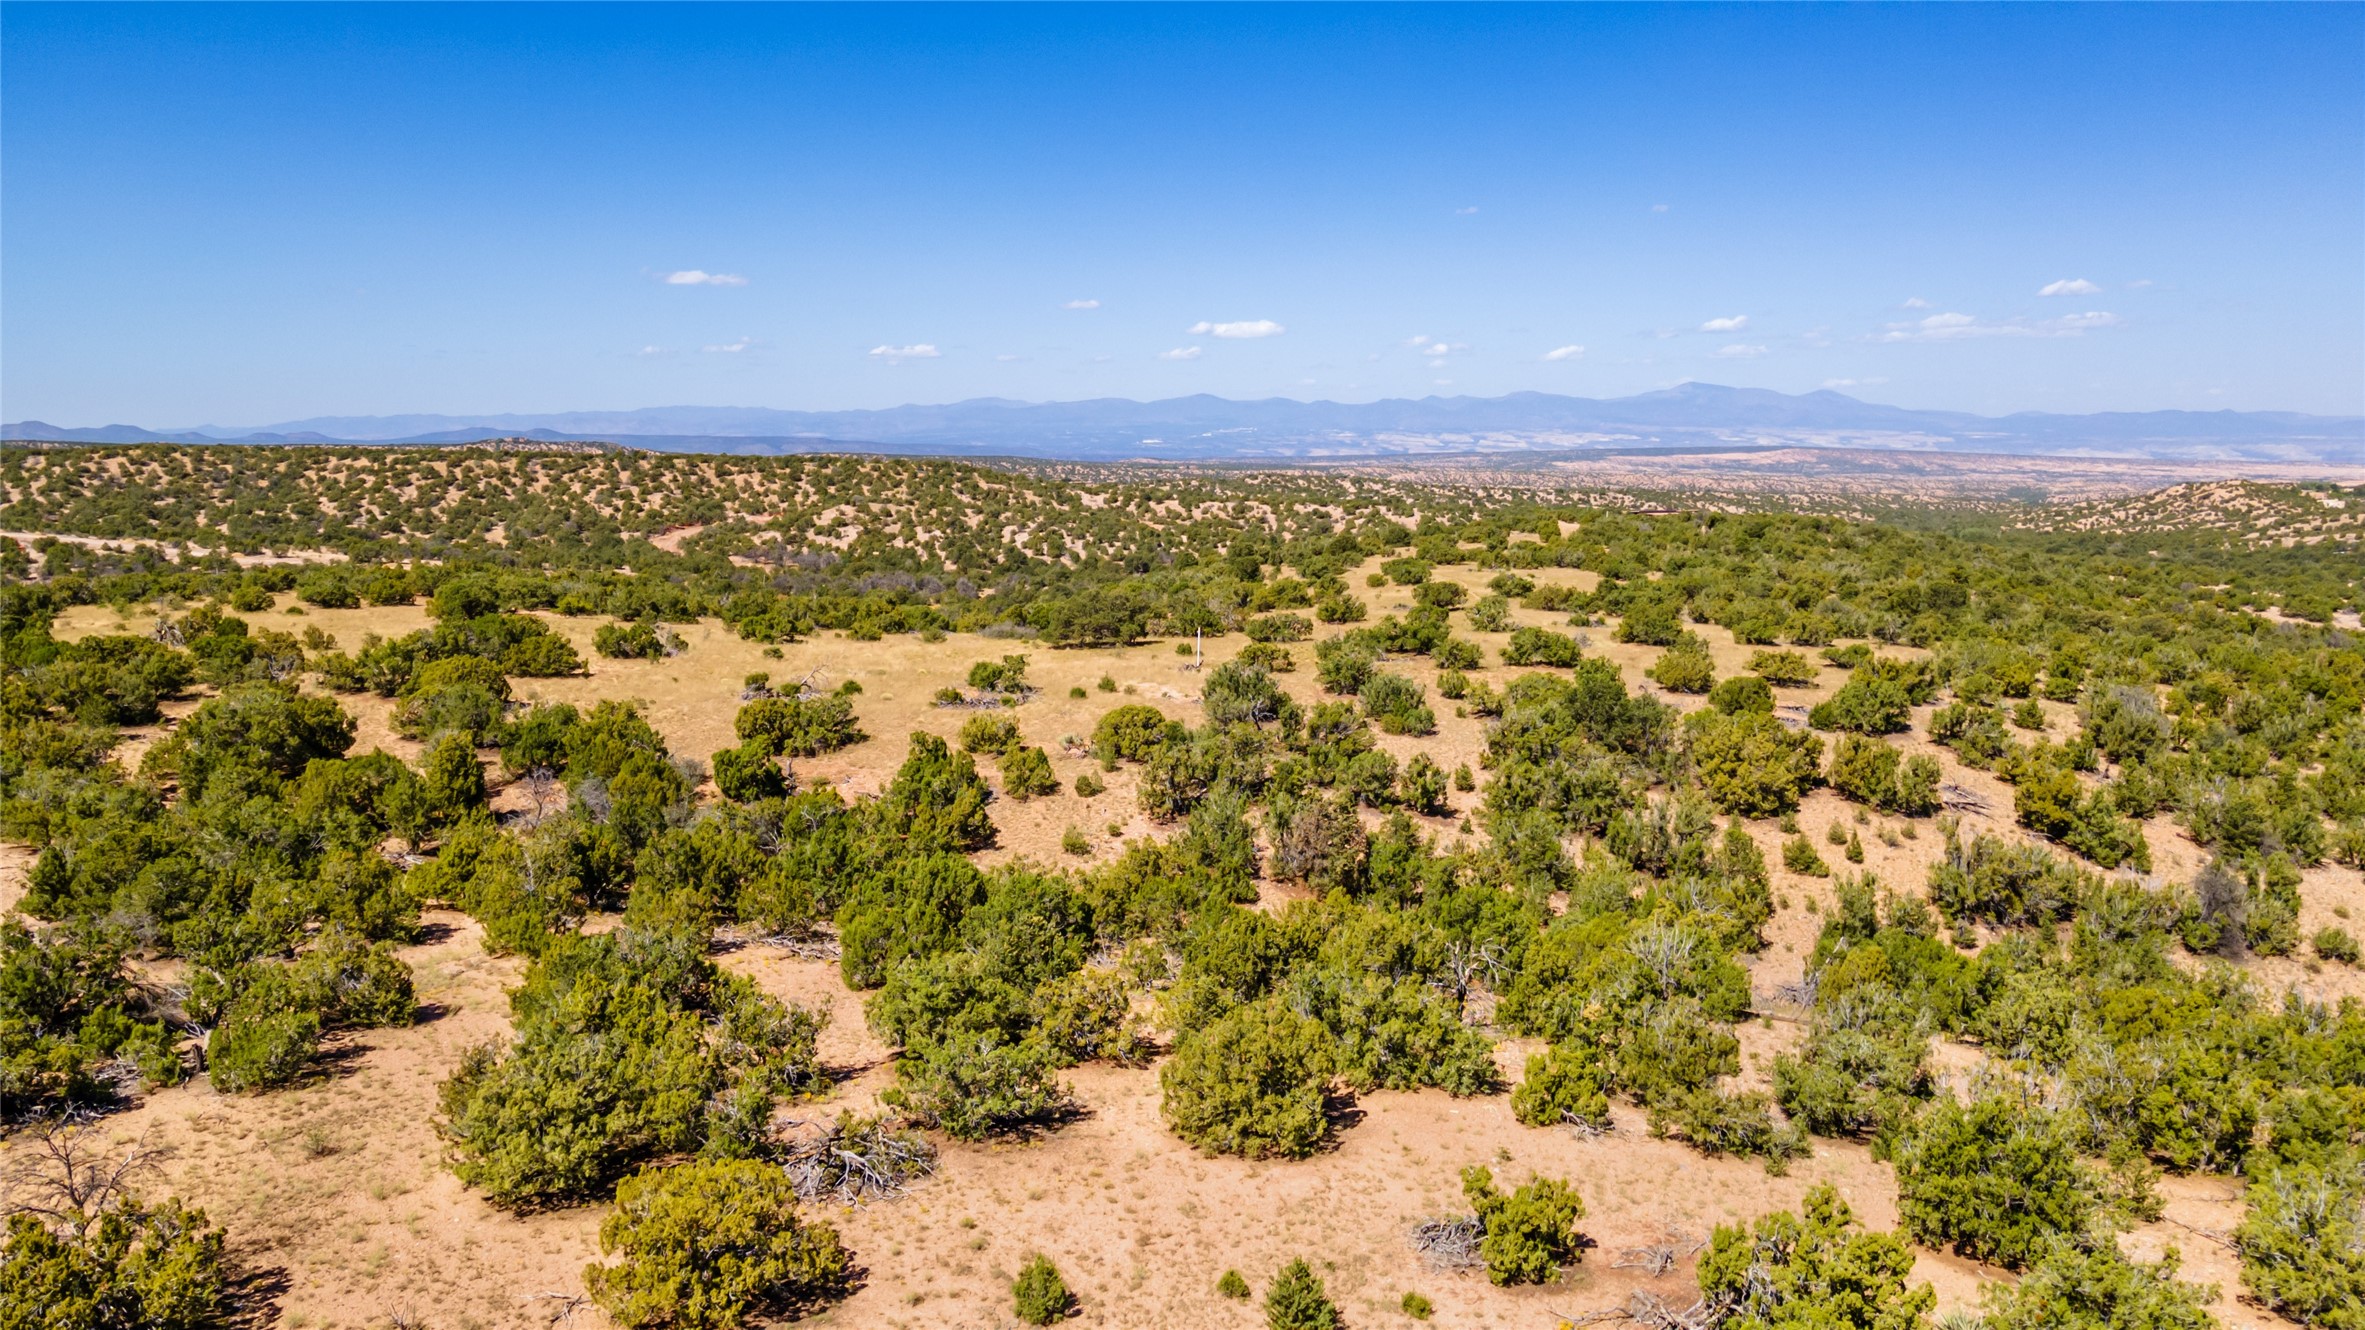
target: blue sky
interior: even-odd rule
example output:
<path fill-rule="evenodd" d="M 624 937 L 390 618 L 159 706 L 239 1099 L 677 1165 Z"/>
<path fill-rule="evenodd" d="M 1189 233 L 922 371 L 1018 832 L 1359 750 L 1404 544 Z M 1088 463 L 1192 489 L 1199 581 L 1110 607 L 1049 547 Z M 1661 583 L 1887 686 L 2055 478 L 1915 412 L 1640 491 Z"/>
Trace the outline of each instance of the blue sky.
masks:
<path fill-rule="evenodd" d="M 0 5 L 0 417 L 65 424 L 248 425 L 326 414 L 607 409 L 682 403 L 838 408 L 989 397 L 1388 396 L 1537 390 L 1615 396 L 1694 379 L 1975 411 L 2205 408 L 2365 412 L 2365 6 L 1510 7 L 104 6 Z"/>

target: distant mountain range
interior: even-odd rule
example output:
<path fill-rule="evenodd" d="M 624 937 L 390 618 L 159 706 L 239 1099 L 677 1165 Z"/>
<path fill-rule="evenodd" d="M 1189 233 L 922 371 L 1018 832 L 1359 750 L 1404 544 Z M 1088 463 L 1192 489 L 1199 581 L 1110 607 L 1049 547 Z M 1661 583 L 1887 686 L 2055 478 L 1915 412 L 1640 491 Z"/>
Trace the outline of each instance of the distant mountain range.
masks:
<path fill-rule="evenodd" d="M 858 450 L 1075 459 L 1270 460 L 1474 452 L 1818 446 L 1998 453 L 2349 463 L 2365 463 L 2365 419 L 2276 412 L 2021 413 L 2000 417 L 1877 405 L 1827 390 L 1800 395 L 1688 382 L 1669 389 L 1609 400 L 1523 392 L 1495 398 L 1431 397 L 1354 404 L 1277 398 L 1239 401 L 1206 395 L 1142 402 L 1113 398 L 1048 404 L 984 398 L 949 404 L 831 412 L 684 406 L 612 412 L 322 417 L 253 428 L 154 430 L 125 425 L 70 430 L 35 421 L 0 425 L 4 439 L 96 443 L 456 443 L 495 437 L 601 441 L 674 451 L 769 452 Z"/>

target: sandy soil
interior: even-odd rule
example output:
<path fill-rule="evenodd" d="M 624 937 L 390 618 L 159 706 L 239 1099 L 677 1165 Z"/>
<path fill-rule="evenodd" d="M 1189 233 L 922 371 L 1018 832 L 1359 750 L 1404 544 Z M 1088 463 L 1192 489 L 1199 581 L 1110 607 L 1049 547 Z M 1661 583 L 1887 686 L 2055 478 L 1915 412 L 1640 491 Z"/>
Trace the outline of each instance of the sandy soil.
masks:
<path fill-rule="evenodd" d="M 1033 1251 L 1048 1252 L 1083 1299 L 1082 1325 L 1252 1327 L 1254 1310 L 1215 1295 L 1216 1277 L 1236 1266 L 1258 1287 L 1292 1255 L 1315 1260 L 1355 1326 L 1410 1324 L 1395 1307 L 1407 1289 L 1435 1298 L 1438 1326 L 1540 1326 L 1619 1301 L 1637 1277 L 1613 1264 L 1627 1246 L 1703 1239 L 1711 1226 L 1793 1205 L 1810 1184 L 1832 1181 L 1873 1227 L 1896 1224 L 1892 1173 L 1857 1147 L 1822 1142 L 1785 1177 L 1646 1137 L 1638 1113 L 1622 1110 L 1615 1135 L 1595 1140 L 1516 1126 L 1506 1097 L 1459 1102 L 1437 1093 L 1371 1095 L 1331 1152 L 1306 1162 L 1262 1164 L 1200 1157 L 1162 1128 L 1154 1070 L 1086 1067 L 1070 1076 L 1085 1116 L 1037 1141 L 947 1148 L 939 1176 L 902 1201 L 833 1216 L 868 1272 L 861 1290 L 816 1323 L 853 1327 L 1009 1326 L 1007 1281 Z M 597 1207 L 520 1218 L 493 1210 L 444 1170 L 431 1126 L 437 1085 L 469 1045 L 506 1033 L 505 995 L 522 966 L 484 955 L 471 920 L 438 913 L 429 942 L 408 951 L 430 1017 L 412 1029 L 368 1032 L 345 1043 L 313 1084 L 266 1097 L 218 1096 L 202 1083 L 160 1092 L 104 1129 L 172 1148 L 155 1191 L 183 1194 L 228 1227 L 240 1258 L 284 1276 L 280 1325 L 293 1329 L 380 1326 L 404 1312 L 440 1329 L 551 1325 L 596 1252 Z M 1113 705 L 1139 701 L 1196 722 L 1199 679 L 1169 643 L 1071 652 L 972 637 L 856 643 L 829 632 L 768 657 L 713 620 L 679 627 L 690 650 L 668 661 L 607 661 L 590 652 L 597 620 L 549 618 L 592 663 L 588 678 L 516 681 L 526 700 L 636 697 L 677 752 L 701 757 L 729 744 L 743 674 L 862 684 L 855 708 L 870 741 L 797 766 L 802 778 L 865 794 L 883 786 L 916 730 L 952 737 L 969 713 L 929 703 L 976 660 L 1025 651 L 1040 693 L 1014 712 L 1028 741 L 1046 746 L 1067 792 L 993 807 L 1001 842 L 981 858 L 1062 861 L 1060 833 L 1078 826 L 1104 857 L 1126 837 L 1160 833 L 1137 811 L 1129 769 L 1091 801 L 1072 793 L 1072 779 L 1095 765 L 1061 750 Z M 1518 1292 L 1424 1270 L 1404 1239 L 1415 1219 L 1459 1208 L 1458 1170 L 1477 1162 L 1514 1182 L 1536 1172 L 1571 1177 L 1586 1200 L 1594 1252 L 1559 1286 Z M 844 1078 L 830 1101 L 793 1110 L 812 1117 L 870 1103 L 891 1078 L 890 1053 L 868 1031 L 833 965 L 750 944 L 720 958 L 779 996 L 830 1013 L 822 1055 Z M 2170 1179 L 2166 1219 L 2126 1238 L 2131 1252 L 2181 1247 L 2189 1276 L 2222 1285 L 2218 1312 L 2232 1326 L 2280 1324 L 2235 1302 L 2239 1269 L 2221 1241 L 2241 1211 L 2234 1181 Z M 1865 816 L 1826 790 L 1809 797 L 1798 819 L 1835 867 L 1849 866 L 1823 835 L 1836 822 L 1859 832 L 1869 869 L 1897 891 L 1919 891 L 1942 840 L 1934 822 Z M 1796 979 L 1832 901 L 1830 882 L 1776 871 L 1777 912 L 1751 978 L 1759 994 Z M 1485 724 L 1434 695 L 1435 669 L 1419 659 L 1391 664 L 1431 689 L 1440 732 L 1423 740 L 1379 737 L 1384 749 L 1477 766 Z M 258 615 L 275 626 L 319 626 L 352 649 L 366 632 L 396 635 L 427 623 L 419 608 Z M 2303 888 L 2307 932 L 2365 911 L 2365 881 L 2354 869 L 2312 869 Z M 2263 987 L 2365 997 L 2365 972 L 2289 958 L 2251 963 Z M 1743 1025 L 1744 1084 L 1762 1085 L 1771 1059 L 1803 1033 L 1794 1021 Z M 1975 1305 L 1981 1270 L 1925 1252 L 1916 1273 L 1939 1289 L 1941 1309 Z M 1985 795 L 1992 811 L 1965 824 L 2011 836 L 2009 788 L 1947 760 L 1947 779 Z M 2160 879 L 2187 879 L 2201 856 L 2164 818 L 2148 828 Z M 361 721 L 358 747 L 418 754 L 388 730 L 383 699 L 343 698 Z M 1578 629 L 1638 687 L 1657 650 L 1613 643 L 1608 628 Z M 0 909 L 14 908 L 31 855 L 0 845 Z M 116 630 L 114 611 L 87 607 L 66 616 L 60 635 Z M 1740 671 L 1750 650 L 1703 626 L 1721 675 Z M 1369 588 L 1354 582 L 1375 617 L 1410 605 L 1408 588 Z M 1311 644 L 1299 644 L 1289 693 L 1315 700 Z M 1827 668 L 1811 689 L 1782 690 L 1783 703 L 1812 704 L 1846 677 Z M 1978 1060 L 1975 1049 L 1945 1045 L 1936 1058 L 1957 1077 Z M 1449 842 L 1477 795 L 1455 793 L 1453 815 L 1431 824 Z M 1773 865 L 1784 833 L 1769 820 L 1749 827 Z M 1690 1288 L 1690 1261 L 1650 1285 L 1672 1296 Z M 1516 621 L 1566 629 L 1563 617 L 1515 608 Z M 1513 1041 L 1498 1056 L 1515 1078 L 1528 1047 Z M 1210 667 L 1239 650 L 1232 638 L 1208 646 Z M 1496 660 L 1504 635 L 1470 633 L 1458 622 Z M 2075 723 L 2065 707 L 2048 708 L 2057 734 Z M 1451 568 L 1478 595 L 1486 576 Z M 1587 586 L 1590 573 L 1544 573 Z M 155 737 L 131 735 L 127 757 Z M 601 1323 L 584 1307 L 571 1324 Z"/>

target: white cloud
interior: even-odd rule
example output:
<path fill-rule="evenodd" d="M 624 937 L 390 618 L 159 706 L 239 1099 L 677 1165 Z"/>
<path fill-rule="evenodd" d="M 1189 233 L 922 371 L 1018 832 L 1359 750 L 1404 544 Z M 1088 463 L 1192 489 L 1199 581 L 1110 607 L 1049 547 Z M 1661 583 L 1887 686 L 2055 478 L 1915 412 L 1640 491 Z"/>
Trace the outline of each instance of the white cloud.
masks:
<path fill-rule="evenodd" d="M 703 352 L 712 353 L 737 354 L 749 349 L 753 340 L 745 335 L 733 342 L 725 344 L 708 344 L 702 347 Z"/>
<path fill-rule="evenodd" d="M 1417 335 L 1406 340 L 1405 345 L 1421 355 L 1432 357 L 1442 357 L 1469 349 L 1467 344 L 1451 343 L 1424 335 Z"/>
<path fill-rule="evenodd" d="M 1581 358 L 1585 350 L 1584 346 L 1571 344 L 1559 347 L 1545 353 L 1541 358 L 1548 362 L 1563 362 Z"/>
<path fill-rule="evenodd" d="M 2126 284 L 2128 290 L 2140 290 L 2147 289 L 2155 285 L 2154 279 L 2145 278 L 2131 281 Z"/>
<path fill-rule="evenodd" d="M 1961 312 L 1947 312 L 1928 316 L 1915 322 L 1890 323 L 1874 340 L 1889 343 L 1968 340 L 2004 337 L 2041 338 L 2079 336 L 2089 330 L 2121 326 L 2125 321 L 2113 312 L 2091 311 L 2038 321 L 2016 319 L 2003 322 L 1986 322 Z"/>
<path fill-rule="evenodd" d="M 1651 206 L 1651 212 L 1663 214 L 1669 211 L 1669 205 L 1664 203 L 1658 203 Z"/>
<path fill-rule="evenodd" d="M 1027 357 L 1011 353 L 1003 353 L 995 356 L 995 361 L 1002 363 L 1010 363 L 1022 361 Z"/>
<path fill-rule="evenodd" d="M 1271 320 L 1261 319 L 1244 321 L 1220 322 L 1199 321 L 1185 331 L 1193 335 L 1208 335 L 1229 339 L 1256 339 L 1279 335 L 1286 331 L 1284 326 Z"/>
<path fill-rule="evenodd" d="M 1931 307 L 1931 302 L 1917 296 L 1908 298 L 1901 303 L 1901 308 L 1910 309 L 1926 309 Z"/>
<path fill-rule="evenodd" d="M 1196 346 L 1174 348 L 1157 354 L 1159 359 L 1169 361 L 1189 361 L 1199 359 L 1203 352 L 1203 348 Z"/>
<path fill-rule="evenodd" d="M 941 352 L 932 344 L 921 343 L 904 346 L 880 345 L 869 350 L 867 355 L 893 363 L 899 363 L 905 360 L 940 358 Z"/>
<path fill-rule="evenodd" d="M 1456 215 L 1468 216 L 1477 214 L 1480 209 L 1476 206 L 1469 206 L 1455 209 Z"/>
<path fill-rule="evenodd" d="M 1886 377 L 1875 376 L 1860 379 L 1854 378 L 1840 378 L 1824 380 L 1821 388 L 1834 390 L 1864 386 L 1876 386 L 1889 382 Z"/>
<path fill-rule="evenodd" d="M 2101 288 L 2094 283 L 2082 278 L 2057 280 L 2042 287 L 2038 293 L 2042 297 L 2050 297 L 2072 295 L 2088 295 L 2100 293 Z"/>
<path fill-rule="evenodd" d="M 1734 332 L 1744 329 L 1748 323 L 1748 318 L 1745 314 L 1711 319 L 1699 326 L 1701 332 L 1715 333 Z"/>
<path fill-rule="evenodd" d="M 666 348 L 652 344 L 641 347 L 636 353 L 639 357 L 650 358 L 660 357 L 669 354 Z"/>
<path fill-rule="evenodd" d="M 747 285 L 747 279 L 741 275 L 721 273 L 709 273 L 702 270 L 693 269 L 670 272 L 664 275 L 663 280 L 666 284 L 680 286 L 702 285 L 724 287 L 739 287 Z"/>
<path fill-rule="evenodd" d="M 1096 299 L 1078 299 L 1066 301 L 1062 306 L 1063 309 L 1074 311 L 1087 311 L 1100 309 L 1101 302 Z"/>
<path fill-rule="evenodd" d="M 1770 352 L 1766 345 L 1732 344 L 1720 348 L 1715 354 L 1718 358 L 1743 359 L 1762 357 Z"/>

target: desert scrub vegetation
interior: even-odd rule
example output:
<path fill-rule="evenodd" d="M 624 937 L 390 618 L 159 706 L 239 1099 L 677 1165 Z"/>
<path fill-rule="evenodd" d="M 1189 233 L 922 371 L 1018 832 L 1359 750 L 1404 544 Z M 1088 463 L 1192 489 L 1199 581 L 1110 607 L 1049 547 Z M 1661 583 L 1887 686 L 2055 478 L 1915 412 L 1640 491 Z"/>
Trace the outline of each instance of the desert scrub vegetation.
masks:
<path fill-rule="evenodd" d="M 12 1324 L 88 1326 L 103 1330 L 220 1330 L 233 1324 L 237 1311 L 224 1230 L 209 1226 L 205 1213 L 173 1199 L 150 1205 L 139 1197 L 134 1184 L 155 1165 L 156 1151 L 141 1144 L 124 1149 L 101 1148 L 91 1140 L 88 1125 L 53 1116 L 34 1123 L 7 1172 L 9 1212 L 0 1238 L 0 1310 Z"/>
<path fill-rule="evenodd" d="M 793 1187 L 779 1169 L 744 1158 L 697 1161 L 641 1172 L 617 1188 L 613 1210 L 600 1224 L 599 1247 L 614 1263 L 591 1265 L 584 1274 L 587 1290 L 614 1322 L 629 1327 L 679 1327 L 683 1330 L 732 1330 L 754 1314 L 796 1316 L 843 1294 L 852 1276 L 851 1258 L 831 1225 L 799 1215 Z"/>
<path fill-rule="evenodd" d="M 1586 1213 L 1580 1197 L 1565 1180 L 1536 1178 L 1507 1193 L 1498 1188 L 1489 1169 L 1471 1166 L 1462 1175 L 1465 1198 L 1471 1202 L 1481 1232 L 1478 1253 L 1492 1284 L 1547 1283 L 1558 1277 L 1564 1265 L 1577 1263 L 1581 1256 L 1581 1236 L 1574 1226 Z"/>
<path fill-rule="evenodd" d="M 1632 1108 L 1668 1138 L 1781 1167 L 1808 1134 L 1863 1141 L 1895 1163 L 1903 1227 L 1875 1236 L 1820 1199 L 1724 1240 L 1703 1263 L 1702 1295 L 1744 1323 L 1799 1324 L 1803 1289 L 1850 1281 L 1832 1324 L 1908 1325 L 1923 1315 L 1896 1262 L 1909 1243 L 1952 1248 L 2023 1272 L 1990 1324 L 2183 1323 L 2193 1297 L 2168 1266 L 2118 1261 L 2091 1234 L 2144 1213 L 2153 1170 L 2241 1178 L 2244 1290 L 2300 1322 L 2336 1326 L 2357 1297 L 2359 1007 L 2266 989 L 2250 957 L 2340 966 L 2345 936 L 2304 893 L 2365 856 L 2365 650 L 2342 616 L 2359 595 L 2354 563 L 2206 532 L 2039 532 L 1946 517 L 1879 525 L 1781 513 L 1628 512 L 1551 495 L 1315 474 L 1029 471 L 883 458 L 706 458 L 440 450 L 102 449 L 0 452 L 6 526 L 154 544 L 0 543 L 0 833 L 33 849 L 21 924 L 0 931 L 0 1098 L 9 1114 L 113 1103 L 197 1073 L 253 1094 L 302 1082 L 334 1043 L 412 1016 L 401 957 L 427 903 L 461 908 L 525 968 L 511 1038 L 471 1055 L 444 1095 L 451 1162 L 481 1193 L 512 1207 L 632 1201 L 647 1231 L 609 1246 L 612 1316 L 662 1285 L 756 1312 L 828 1292 L 821 1246 L 786 1253 L 786 1287 L 730 1293 L 694 1241 L 714 1177 L 769 1168 L 811 1199 L 923 1176 L 935 1141 L 1056 1130 L 1075 1112 L 1070 1067 L 1154 1062 L 1166 1127 L 1200 1149 L 1292 1160 L 1352 1130 L 1351 1099 L 1381 1088 L 1493 1096 L 1501 1034 L 1543 1040 L 1504 1109 L 1534 1129 L 1591 1132 Z M 857 692 L 751 679 L 711 784 L 630 702 L 521 706 L 513 680 L 591 671 L 551 620 L 601 615 L 600 639 L 638 651 L 705 617 L 754 642 L 966 633 L 939 683 L 974 712 L 955 743 L 916 735 L 876 795 L 812 786 L 790 765 L 864 741 Z M 1188 721 L 1133 703 L 1099 714 L 1079 795 L 1126 789 L 1155 834 L 1119 844 L 1124 808 L 1058 866 L 978 863 L 1003 799 L 1053 798 L 1025 650 L 1229 636 L 1253 649 L 1209 668 Z M 865 1167 L 812 1183 L 814 1134 L 781 1128 L 775 1107 L 823 1092 L 815 1017 L 748 992 L 711 957 L 720 930 L 834 954 L 895 1062 L 886 1117 L 840 1123 Z M 1802 984 L 1752 995 L 1744 961 L 1767 944 L 1774 847 L 1822 913 Z M 430 627 L 353 648 L 269 628 L 287 608 L 424 603 Z M 1738 1022 L 1778 998 L 1805 1026 L 1760 1093 L 1742 1091 Z M 1968 1103 L 1936 1093 L 1935 1040 L 1974 1045 L 1986 1071 Z M 1477 754 L 1439 749 L 1428 671 L 1479 725 Z M 356 752 L 353 706 L 381 706 L 420 758 Z M 58 641 L 56 616 L 96 604 L 155 627 Z M 241 567 L 229 550 L 336 550 L 341 561 Z M 1326 1324 L 1310 1268 L 1282 1301 L 1293 1324 Z M 113 760 L 123 729 L 181 717 L 132 764 Z M 2154 844 L 2179 837 L 2201 867 L 2148 876 Z M 758 1207 L 748 1233 L 810 1234 L 791 1209 Z M 2011 791 L 1997 825 L 1945 817 L 1994 796 Z M 1824 786 L 1880 825 L 1832 826 Z M 1746 673 L 1716 678 L 1725 636 L 1751 650 Z M 1654 688 L 1630 687 L 1611 657 L 1651 660 Z M 1904 871 L 1883 830 L 1924 837 Z M 1353 594 L 1374 559 L 1397 590 Z"/>
<path fill-rule="evenodd" d="M 637 1162 L 686 1151 L 730 1160 L 773 1151 L 773 1107 L 781 1098 L 815 1093 L 822 1083 L 814 1050 L 820 1019 L 764 996 L 745 980 L 720 971 L 705 956 L 704 940 L 679 933 L 643 932 L 629 925 L 617 932 L 559 941 L 543 951 L 510 1001 L 516 1033 L 507 1044 L 474 1048 L 441 1089 L 439 1130 L 453 1149 L 455 1173 L 499 1204 L 521 1209 L 588 1197 Z"/>

